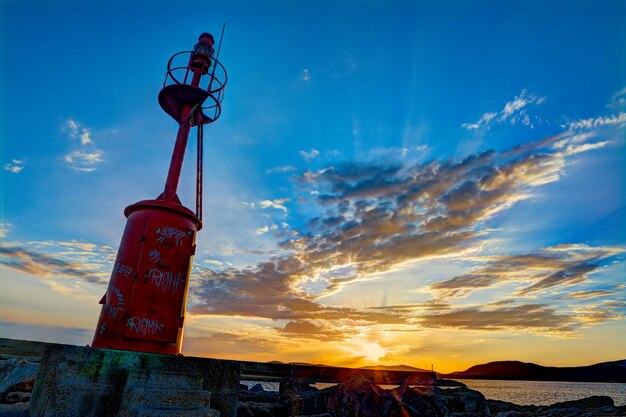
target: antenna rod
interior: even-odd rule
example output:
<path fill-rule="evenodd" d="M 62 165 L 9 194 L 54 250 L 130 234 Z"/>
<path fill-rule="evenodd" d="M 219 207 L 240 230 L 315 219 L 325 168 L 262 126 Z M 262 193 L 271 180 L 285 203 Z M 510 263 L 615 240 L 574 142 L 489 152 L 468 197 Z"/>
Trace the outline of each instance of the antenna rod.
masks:
<path fill-rule="evenodd" d="M 218 48 L 216 56 L 214 59 L 213 69 L 212 70 L 211 77 L 207 91 L 208 91 L 210 95 L 212 92 L 211 88 L 215 77 L 215 73 L 220 52 L 225 28 L 225 23 L 224 21 L 223 25 L 218 46 Z M 223 86 L 219 87 L 223 89 Z"/>
<path fill-rule="evenodd" d="M 224 21 L 220 37 L 220 40 L 218 45 L 218 49 L 216 57 L 216 59 L 219 58 L 220 51 L 225 29 L 225 23 Z"/>

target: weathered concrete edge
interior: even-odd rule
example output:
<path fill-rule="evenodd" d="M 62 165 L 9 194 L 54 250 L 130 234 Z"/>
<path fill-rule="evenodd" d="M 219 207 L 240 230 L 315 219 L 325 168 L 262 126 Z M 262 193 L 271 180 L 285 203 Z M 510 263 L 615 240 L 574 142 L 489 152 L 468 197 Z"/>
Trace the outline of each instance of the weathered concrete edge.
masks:
<path fill-rule="evenodd" d="M 18 356 L 35 358 L 39 358 L 43 355 L 44 342 L 4 338 L 0 337 L 0 355 Z"/>
<path fill-rule="evenodd" d="M 32 416 L 48 416 L 49 407 L 53 409 L 52 415 L 69 415 L 114 416 L 118 405 L 114 399 L 125 386 L 130 371 L 140 369 L 159 371 L 170 371 L 176 373 L 198 373 L 203 375 L 203 384 L 202 389 L 211 393 L 211 408 L 218 410 L 223 417 L 236 417 L 237 411 L 240 371 L 240 361 L 156 354 L 50 343 L 45 343 L 42 359 L 32 396 L 30 411 Z M 67 392 L 92 386 L 94 391 L 87 396 L 83 395 L 78 398 Z M 65 412 L 67 407 L 73 408 L 69 412 Z M 66 400 L 71 397 L 71 401 Z"/>

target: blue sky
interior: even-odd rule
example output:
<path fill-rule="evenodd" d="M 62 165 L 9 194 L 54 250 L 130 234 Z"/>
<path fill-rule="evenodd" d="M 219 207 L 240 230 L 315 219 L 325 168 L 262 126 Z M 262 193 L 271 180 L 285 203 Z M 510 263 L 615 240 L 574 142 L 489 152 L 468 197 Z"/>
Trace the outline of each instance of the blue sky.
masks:
<path fill-rule="evenodd" d="M 350 365 L 406 363 L 427 368 L 433 362 L 442 370 L 456 370 L 480 361 L 503 359 L 531 360 L 550 365 L 584 364 L 623 357 L 625 326 L 624 126 L 626 122 L 625 7 L 622 2 L 322 2 L 6 2 L 2 5 L 2 256 L 1 335 L 89 344 L 124 223 L 123 207 L 136 201 L 157 196 L 162 191 L 177 127 L 159 107 L 156 99 L 170 55 L 192 47 L 201 32 L 226 30 L 220 57 L 230 75 L 221 119 L 205 129 L 205 223 L 198 236 L 185 353 L 256 360 L 300 360 Z M 193 207 L 193 148 L 187 154 L 179 194 L 184 204 Z M 324 349 L 311 349 L 311 340 L 318 340 Z M 608 347 L 588 351 L 595 341 Z"/>

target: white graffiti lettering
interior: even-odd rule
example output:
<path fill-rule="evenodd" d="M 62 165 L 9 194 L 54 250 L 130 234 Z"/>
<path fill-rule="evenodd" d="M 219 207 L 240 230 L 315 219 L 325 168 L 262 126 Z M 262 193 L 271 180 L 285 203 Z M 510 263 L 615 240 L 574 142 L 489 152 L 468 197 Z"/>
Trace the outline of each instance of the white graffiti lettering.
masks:
<path fill-rule="evenodd" d="M 187 238 L 187 234 L 179 229 L 169 226 L 159 227 L 155 232 L 160 236 L 156 240 L 156 242 L 167 245 L 173 238 L 175 241 L 175 246 L 182 246 L 183 242 L 182 239 Z"/>
<path fill-rule="evenodd" d="M 136 333 L 144 335 L 154 335 L 163 331 L 163 324 L 159 323 L 158 319 L 152 319 L 136 317 L 133 317 L 128 320 L 127 325 L 129 326 L 130 330 Z"/>
<path fill-rule="evenodd" d="M 112 318 L 116 318 L 119 311 L 123 311 L 123 309 L 115 306 L 108 305 L 104 305 L 104 309 L 107 314 L 108 317 Z"/>
<path fill-rule="evenodd" d="M 176 293 L 183 286 L 184 282 L 183 275 L 179 272 L 174 273 L 170 271 L 163 272 L 156 268 L 152 269 L 148 272 L 148 277 L 153 285 L 165 291 L 171 291 L 172 293 Z"/>
<path fill-rule="evenodd" d="M 121 263 L 117 263 L 114 269 L 115 273 L 118 273 L 125 276 L 130 276 L 132 272 L 132 268 L 129 266 Z"/>
<path fill-rule="evenodd" d="M 104 310 L 108 316 L 108 317 L 112 318 L 116 318 L 119 311 L 123 311 L 124 302 L 124 298 L 122 293 L 120 289 L 113 285 L 112 285 L 110 289 L 110 293 L 114 294 L 116 299 L 114 303 L 112 299 L 110 303 L 107 298 L 107 304 L 104 305 Z"/>
<path fill-rule="evenodd" d="M 148 253 L 149 259 L 152 263 L 157 264 L 163 261 L 161 257 L 161 253 L 158 250 L 154 249 Z"/>

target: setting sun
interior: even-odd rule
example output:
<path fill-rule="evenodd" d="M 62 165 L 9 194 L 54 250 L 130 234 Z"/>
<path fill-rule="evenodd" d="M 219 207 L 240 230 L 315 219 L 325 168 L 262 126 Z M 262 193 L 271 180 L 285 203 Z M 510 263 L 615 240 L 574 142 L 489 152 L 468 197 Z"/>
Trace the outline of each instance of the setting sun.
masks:
<path fill-rule="evenodd" d="M 365 342 L 362 345 L 362 353 L 366 360 L 371 361 L 369 362 L 375 363 L 387 354 L 387 351 L 377 343 Z"/>

